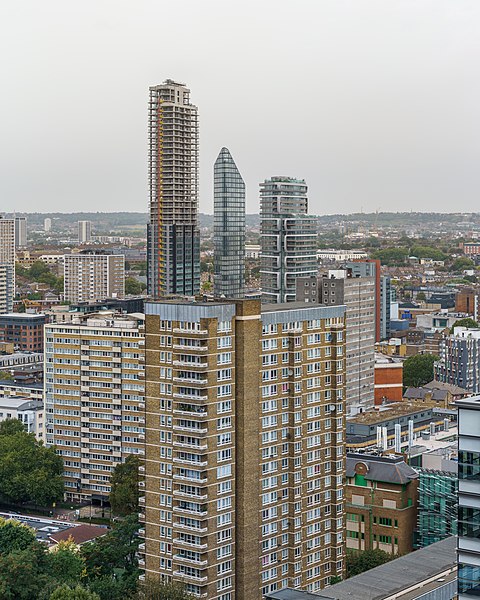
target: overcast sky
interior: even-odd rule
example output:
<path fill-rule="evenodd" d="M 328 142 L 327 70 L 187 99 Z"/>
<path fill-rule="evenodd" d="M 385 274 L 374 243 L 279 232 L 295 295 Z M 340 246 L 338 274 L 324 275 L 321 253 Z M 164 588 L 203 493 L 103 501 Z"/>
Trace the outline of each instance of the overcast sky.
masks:
<path fill-rule="evenodd" d="M 248 212 L 258 212 L 258 182 L 269 176 L 285 175 L 303 178 L 308 182 L 311 213 L 374 211 L 479 211 L 480 171 L 480 2 L 476 0 L 203 0 L 5 0 L 0 3 L 0 211 L 86 211 L 147 210 L 147 88 L 169 77 L 187 83 L 200 114 L 200 211 L 212 212 L 212 166 L 221 147 L 228 146 L 246 182 Z"/>

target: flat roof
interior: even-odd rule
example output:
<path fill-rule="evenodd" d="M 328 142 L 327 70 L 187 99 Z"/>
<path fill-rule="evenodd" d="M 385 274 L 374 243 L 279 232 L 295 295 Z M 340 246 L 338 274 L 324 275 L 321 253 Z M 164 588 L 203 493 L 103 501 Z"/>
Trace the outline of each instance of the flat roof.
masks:
<path fill-rule="evenodd" d="M 360 598 L 364 600 L 382 600 L 416 585 L 420 585 L 425 580 L 439 576 L 449 570 L 456 568 L 456 537 L 452 536 L 439 542 L 413 552 L 327 588 L 323 593 L 332 600 L 352 600 L 352 598 Z M 404 596 L 405 600 L 418 597 L 418 589 L 415 593 Z M 437 581 L 437 588 L 446 583 Z M 296 599 L 293 595 L 291 600 Z M 299 596 L 298 600 L 303 597 Z"/>
<path fill-rule="evenodd" d="M 427 410 L 431 410 L 437 403 L 418 402 L 403 401 L 401 402 L 393 402 L 385 406 L 381 406 L 379 410 L 373 410 L 359 414 L 353 417 L 347 419 L 347 423 L 372 424 L 390 419 L 399 416 L 403 416 Z"/>
<path fill-rule="evenodd" d="M 43 318 L 43 319 L 47 316 L 43 313 L 28 313 L 24 312 L 26 313 L 6 313 L 0 314 L 0 319 L 4 319 L 6 318 L 10 319 L 12 318 L 17 319 L 15 318 L 22 319 L 36 319 Z"/>
<path fill-rule="evenodd" d="M 462 408 L 466 408 L 480 410 L 480 395 L 470 397 L 461 399 L 457 399 L 454 404 L 459 407 Z"/>

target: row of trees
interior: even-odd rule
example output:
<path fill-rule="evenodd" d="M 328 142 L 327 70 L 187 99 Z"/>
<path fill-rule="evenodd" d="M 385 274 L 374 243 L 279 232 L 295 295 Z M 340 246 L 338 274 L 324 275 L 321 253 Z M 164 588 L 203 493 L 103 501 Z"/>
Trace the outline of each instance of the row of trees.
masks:
<path fill-rule="evenodd" d="M 60 542 L 53 550 L 48 550 L 45 544 L 37 541 L 34 530 L 16 521 L 0 518 L 0 599 L 5 600 L 188 600 L 192 597 L 185 592 L 182 585 L 150 581 L 140 587 L 137 554 L 139 542 L 138 534 L 139 522 L 134 513 L 121 520 L 104 536 L 79 548 L 71 541 Z"/>

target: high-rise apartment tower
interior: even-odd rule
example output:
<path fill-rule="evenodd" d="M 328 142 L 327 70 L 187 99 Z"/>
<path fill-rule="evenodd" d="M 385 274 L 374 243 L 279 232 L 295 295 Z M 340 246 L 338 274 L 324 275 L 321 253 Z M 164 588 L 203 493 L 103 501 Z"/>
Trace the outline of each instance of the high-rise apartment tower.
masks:
<path fill-rule="evenodd" d="M 214 269 L 215 276 L 214 283 L 214 293 L 216 297 L 235 298 L 242 298 L 244 293 L 245 249 L 245 184 L 228 149 L 223 147 L 214 165 Z"/>
<path fill-rule="evenodd" d="M 85 221 L 78 221 L 78 241 L 80 244 L 87 243 L 91 243 L 91 221 Z"/>
<path fill-rule="evenodd" d="M 24 248 L 27 246 L 27 217 L 15 217 L 15 249 Z"/>
<path fill-rule="evenodd" d="M 316 250 L 316 218 L 308 215 L 307 185 L 305 181 L 286 177 L 273 177 L 260 184 L 261 249 L 261 284 L 263 301 L 277 303 L 294 302 L 296 293 L 296 278 L 315 275 L 317 271 Z"/>
<path fill-rule="evenodd" d="M 99 314 L 78 315 L 72 322 L 45 326 L 45 406 L 47 418 L 46 445 L 55 445 L 58 453 L 63 457 L 66 493 L 69 500 L 108 500 L 111 473 L 115 466 L 131 454 L 144 455 L 144 315 L 118 315 L 104 312 Z"/>
<path fill-rule="evenodd" d="M 0 216 L 0 313 L 4 313 L 13 312 L 13 305 L 15 293 L 15 223 L 14 219 L 5 219 Z"/>
<path fill-rule="evenodd" d="M 64 256 L 64 299 L 72 303 L 103 300 L 107 298 L 123 298 L 125 293 L 125 259 L 123 255 L 117 255 L 97 254 L 88 252 L 88 253 L 69 254 Z"/>
<path fill-rule="evenodd" d="M 297 286 L 297 300 L 305 302 L 316 302 L 326 305 L 346 305 L 346 394 L 347 416 L 353 416 L 374 407 L 374 378 L 375 356 L 374 352 L 376 324 L 375 279 L 369 276 L 353 276 L 352 269 L 329 270 L 323 277 L 298 278 L 296 282 Z"/>
<path fill-rule="evenodd" d="M 171 294 L 194 295 L 200 290 L 200 271 L 198 214 L 198 108 L 190 103 L 190 90 L 184 85 L 168 79 L 162 85 L 150 87 L 149 114 L 149 198 L 150 219 L 148 227 L 148 293 L 156 298 Z"/>
<path fill-rule="evenodd" d="M 344 575 L 345 381 L 345 306 L 324 307 L 293 304 L 261 305 L 259 300 L 192 302 L 171 301 L 146 304 L 146 414 L 145 497 L 140 498 L 144 558 L 140 562 L 148 577 L 165 577 L 184 582 L 191 593 L 210 600 L 257 600 L 269 592 L 289 586 L 314 591 L 328 585 L 331 577 Z"/>

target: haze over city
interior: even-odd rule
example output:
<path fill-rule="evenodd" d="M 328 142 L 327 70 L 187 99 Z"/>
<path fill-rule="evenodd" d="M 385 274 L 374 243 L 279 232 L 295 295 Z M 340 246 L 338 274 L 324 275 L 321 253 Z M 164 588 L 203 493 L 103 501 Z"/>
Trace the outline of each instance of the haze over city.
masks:
<path fill-rule="evenodd" d="M 104 1 L 76 5 L 52 0 L 40 3 L 32 1 L 2 3 L 1 14 L 2 79 L 0 209 L 6 211 L 82 211 L 147 210 L 147 89 L 169 77 L 187 83 L 200 116 L 200 211 L 212 213 L 212 166 L 221 146 L 228 146 L 246 182 L 248 212 L 258 212 L 258 183 L 274 174 L 304 178 L 308 184 L 311 214 L 415 210 L 444 212 L 476 210 L 479 180 L 480 88 L 478 77 L 480 7 L 478 2 L 394 1 L 251 2 L 187 1 L 181 3 Z"/>

